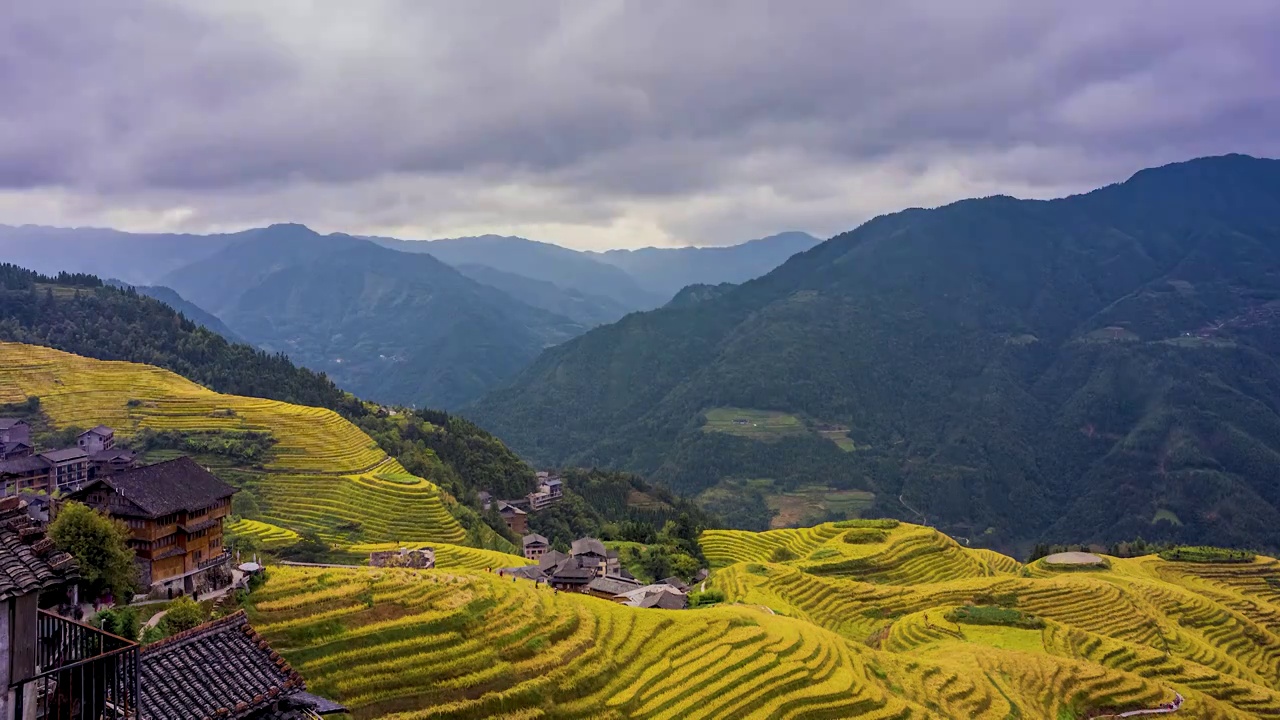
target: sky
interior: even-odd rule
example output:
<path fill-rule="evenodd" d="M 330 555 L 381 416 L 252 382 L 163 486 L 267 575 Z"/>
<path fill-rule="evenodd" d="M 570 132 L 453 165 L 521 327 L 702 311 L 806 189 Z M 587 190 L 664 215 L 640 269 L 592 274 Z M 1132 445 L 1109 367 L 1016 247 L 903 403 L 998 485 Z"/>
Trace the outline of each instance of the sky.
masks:
<path fill-rule="evenodd" d="M 492 233 L 524 236 L 580 249 L 731 244 L 793 228 L 827 238 L 882 213 L 979 196 L 1056 197 L 1122 180 L 1143 167 L 1227 152 L 1280 157 L 1280 3 L 1273 0 L 1046 0 L 765 1 L 761 0 L 401 1 L 205 0 L 47 0 L 14 3 L 0 15 L 0 223 L 114 227 L 134 231 L 221 232 L 277 222 L 302 222 L 320 230 L 426 239 Z"/>

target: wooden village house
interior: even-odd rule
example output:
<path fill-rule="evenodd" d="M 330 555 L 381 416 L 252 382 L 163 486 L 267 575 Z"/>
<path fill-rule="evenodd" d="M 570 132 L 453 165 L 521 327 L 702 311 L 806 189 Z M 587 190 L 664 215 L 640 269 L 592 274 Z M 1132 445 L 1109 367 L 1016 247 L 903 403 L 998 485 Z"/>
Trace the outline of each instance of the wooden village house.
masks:
<path fill-rule="evenodd" d="M 187 457 L 181 458 L 125 471 L 96 479 L 68 497 L 122 519 L 132 531 L 131 545 L 137 555 L 142 585 L 154 591 L 175 595 L 199 590 L 205 583 L 208 570 L 226 566 L 229 556 L 223 545 L 223 522 L 230 512 L 230 500 L 236 490 Z"/>

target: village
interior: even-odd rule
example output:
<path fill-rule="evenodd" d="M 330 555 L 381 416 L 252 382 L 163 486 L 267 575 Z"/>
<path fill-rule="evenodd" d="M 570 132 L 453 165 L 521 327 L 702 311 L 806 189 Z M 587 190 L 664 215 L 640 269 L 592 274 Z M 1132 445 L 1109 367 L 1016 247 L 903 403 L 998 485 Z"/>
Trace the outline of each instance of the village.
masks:
<path fill-rule="evenodd" d="M 225 546 L 223 530 L 235 489 L 186 456 L 139 467 L 137 453 L 116 444 L 114 429 L 100 425 L 78 435 L 76 447 L 44 450 L 34 448 L 28 423 L 18 418 L 0 418 L 0 496 L 22 498 L 32 519 L 44 523 L 54 520 L 59 502 L 76 501 L 124 522 L 130 529 L 129 547 L 134 551 L 141 591 L 149 597 L 170 598 L 224 588 L 232 582 L 231 555 Z"/>
<path fill-rule="evenodd" d="M 45 533 L 48 501 L 31 503 L 51 486 L 58 490 L 58 458 L 76 460 L 70 472 L 82 475 L 61 485 L 68 495 L 127 519 L 140 568 L 149 571 L 149 588 L 192 592 L 208 584 L 215 569 L 226 566 L 228 555 L 221 547 L 221 527 L 232 489 L 186 457 L 142 468 L 119 468 L 91 476 L 92 458 L 100 449 L 33 454 L 19 423 L 8 422 L 3 443 L 5 450 L 27 451 L 5 461 L 5 495 L 0 498 L 0 718 L 16 720 L 114 718 L 140 720 L 171 720 L 175 718 L 212 718 L 317 720 L 326 715 L 347 712 L 343 706 L 308 692 L 303 678 L 251 627 L 243 610 L 235 610 L 145 646 L 80 621 L 77 591 L 84 568 Z M 81 437 L 85 441 L 113 439 L 109 429 L 98 427 Z M 18 492 L 14 459 L 26 485 Z M 39 466 L 31 458 L 48 461 Z"/>

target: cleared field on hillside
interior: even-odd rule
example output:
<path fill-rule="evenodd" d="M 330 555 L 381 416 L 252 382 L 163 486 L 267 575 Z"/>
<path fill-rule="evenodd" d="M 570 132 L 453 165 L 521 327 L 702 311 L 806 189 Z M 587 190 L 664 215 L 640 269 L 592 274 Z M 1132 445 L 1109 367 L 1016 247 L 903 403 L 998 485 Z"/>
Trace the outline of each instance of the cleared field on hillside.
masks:
<path fill-rule="evenodd" d="M 707 410 L 702 414 L 706 421 L 701 428 L 705 432 L 717 432 L 735 435 L 763 442 L 775 442 L 784 438 L 812 434 L 832 442 L 842 450 L 849 452 L 856 449 L 855 443 L 848 436 L 848 427 L 836 425 L 818 425 L 811 428 L 799 417 L 783 412 L 733 407 L 720 407 Z"/>
<path fill-rule="evenodd" d="M 903 682 L 904 693 L 924 704 L 960 687 L 981 686 L 1013 701 L 1021 717 L 1067 718 L 1103 707 L 1138 708 L 1169 702 L 1176 691 L 1188 699 L 1178 716 L 1201 718 L 1280 717 L 1280 563 L 1267 557 L 1240 564 L 1172 563 L 1154 556 L 1134 559 L 1109 558 L 1109 568 L 1023 565 L 990 550 L 969 550 L 931 529 L 905 524 L 885 530 L 877 542 L 871 528 L 861 528 L 851 541 L 846 529 L 829 524 L 812 528 L 765 532 L 707 531 L 702 540 L 707 557 L 720 567 L 711 580 L 731 601 L 758 606 L 826 628 L 849 640 L 875 647 L 909 664 L 935 662 L 941 670 L 928 670 L 918 696 Z M 1038 618 L 1043 629 L 961 624 L 946 619 L 949 611 L 964 604 L 992 608 L 990 614 Z M 948 716 L 969 717 L 953 709 Z"/>
<path fill-rule="evenodd" d="M 268 462 L 261 468 L 236 468 L 246 480 L 240 484 L 261 498 L 264 522 L 298 532 L 311 530 L 334 542 L 389 541 L 461 542 L 466 534 L 444 506 L 436 485 L 409 474 L 360 429 L 332 411 L 274 401 L 216 393 L 165 370 L 135 363 L 99 361 L 43 347 L 0 342 L 0 403 L 18 402 L 31 394 L 40 397 L 42 410 L 57 427 L 107 425 L 115 428 L 127 445 L 128 435 L 144 427 L 160 430 L 220 430 L 269 432 L 276 441 Z"/>
<path fill-rule="evenodd" d="M 826 519 L 833 513 L 849 518 L 855 518 L 874 503 L 875 493 L 862 490 L 841 490 L 819 485 L 808 485 L 793 490 L 765 496 L 769 508 L 777 513 L 771 521 L 771 526 L 776 529 L 811 524 L 814 519 Z"/>

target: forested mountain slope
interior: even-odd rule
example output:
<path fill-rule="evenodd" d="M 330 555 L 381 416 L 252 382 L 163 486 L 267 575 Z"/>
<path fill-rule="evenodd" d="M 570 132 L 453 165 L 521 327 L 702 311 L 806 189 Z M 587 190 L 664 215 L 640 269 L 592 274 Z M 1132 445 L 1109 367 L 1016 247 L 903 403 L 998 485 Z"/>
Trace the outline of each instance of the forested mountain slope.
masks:
<path fill-rule="evenodd" d="M 582 332 L 581 324 L 519 301 L 495 288 L 475 282 L 430 255 L 395 252 L 367 240 L 341 235 L 320 235 L 299 225 L 277 225 L 259 231 L 205 259 L 170 273 L 163 282 L 215 314 L 238 334 L 260 347 L 287 354 L 298 363 L 325 372 L 343 387 L 365 398 L 381 402 L 452 408 L 472 399 L 520 370 L 544 348 Z"/>
<path fill-rule="evenodd" d="M 772 478 L 785 488 L 807 483 L 873 489 L 879 511 L 928 521 L 995 544 L 1039 537 L 1107 541 L 1145 535 L 1275 547 L 1280 513 L 1280 188 L 1280 161 L 1226 155 L 1142 171 L 1123 183 L 1053 202 L 995 197 L 880 217 L 795 257 L 764 277 L 697 302 L 630 316 L 546 352 L 511 384 L 478 402 L 470 414 L 520 452 L 540 462 L 610 465 L 645 472 L 685 492 L 697 492 L 730 478 Z M 799 431 L 762 439 L 735 430 L 766 410 L 797 420 Z M 708 415 L 733 417 L 733 426 L 707 422 Z"/>

